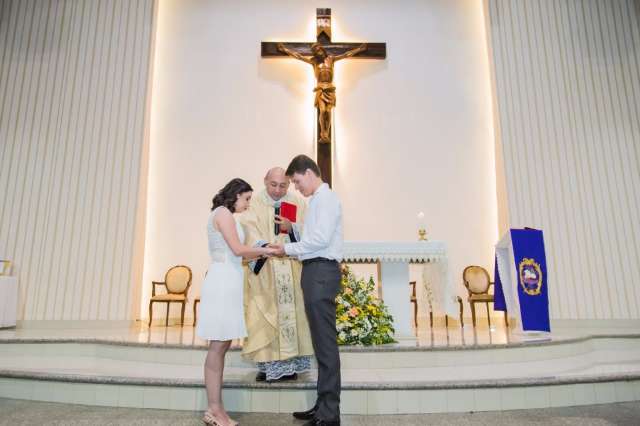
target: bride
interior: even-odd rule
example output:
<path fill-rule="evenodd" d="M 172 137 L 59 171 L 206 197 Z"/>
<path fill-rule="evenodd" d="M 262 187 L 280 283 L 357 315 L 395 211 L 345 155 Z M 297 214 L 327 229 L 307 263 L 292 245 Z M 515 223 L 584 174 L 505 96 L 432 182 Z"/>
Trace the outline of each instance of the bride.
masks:
<path fill-rule="evenodd" d="M 243 338 L 247 335 L 244 318 L 243 305 L 243 284 L 244 280 L 242 264 L 242 258 L 252 259 L 275 254 L 275 249 L 258 247 L 251 247 L 244 245 L 244 231 L 232 214 L 245 211 L 249 206 L 253 190 L 249 184 L 241 179 L 235 178 L 222 188 L 213 199 L 213 204 L 207 225 L 209 251 L 211 262 L 201 289 L 200 319 L 197 325 L 196 334 L 203 339 L 210 342 L 204 368 L 205 381 L 208 403 L 208 408 L 204 415 L 203 421 L 208 425 L 223 426 L 232 426 L 237 425 L 226 412 L 223 405 L 221 393 L 225 355 L 233 339 Z"/>

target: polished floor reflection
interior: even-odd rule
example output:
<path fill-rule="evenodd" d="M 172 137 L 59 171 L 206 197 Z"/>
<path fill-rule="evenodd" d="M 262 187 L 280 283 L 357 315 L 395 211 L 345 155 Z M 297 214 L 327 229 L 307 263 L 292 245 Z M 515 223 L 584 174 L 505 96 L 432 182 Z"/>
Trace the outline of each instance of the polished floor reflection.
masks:
<path fill-rule="evenodd" d="M 461 347 L 520 345 L 530 343 L 563 341 L 595 335 L 627 335 L 640 334 L 640 329 L 635 321 L 611 323 L 605 322 L 562 321 L 562 325 L 554 326 L 551 335 L 527 336 L 506 327 L 504 322 L 494 321 L 495 325 L 488 326 L 486 319 L 482 320 L 474 327 L 469 324 L 462 327 L 452 320 L 447 328 L 442 318 L 435 319 L 433 328 L 429 327 L 429 318 L 419 318 L 417 332 L 415 338 L 401 339 L 394 345 L 384 345 L 387 349 L 391 346 L 428 348 Z M 140 321 L 131 325 L 122 325 L 118 323 L 83 321 L 74 322 L 66 321 L 45 323 L 24 321 L 18 328 L 0 330 L 0 340 L 36 340 L 107 341 L 120 343 L 202 347 L 207 343 L 195 336 L 195 329 L 192 325 L 148 326 Z M 242 341 L 234 341 L 233 348 L 239 348 Z"/>

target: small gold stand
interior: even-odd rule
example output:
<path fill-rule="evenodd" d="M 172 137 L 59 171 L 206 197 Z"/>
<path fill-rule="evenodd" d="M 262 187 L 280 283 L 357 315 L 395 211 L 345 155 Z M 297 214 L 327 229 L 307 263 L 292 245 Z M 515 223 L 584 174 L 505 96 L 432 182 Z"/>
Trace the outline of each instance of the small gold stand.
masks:
<path fill-rule="evenodd" d="M 0 260 L 0 276 L 9 276 L 11 268 L 11 262 L 8 260 Z"/>
<path fill-rule="evenodd" d="M 423 228 L 422 228 L 418 230 L 419 240 L 420 241 L 425 241 L 427 240 L 426 235 L 426 230 Z"/>

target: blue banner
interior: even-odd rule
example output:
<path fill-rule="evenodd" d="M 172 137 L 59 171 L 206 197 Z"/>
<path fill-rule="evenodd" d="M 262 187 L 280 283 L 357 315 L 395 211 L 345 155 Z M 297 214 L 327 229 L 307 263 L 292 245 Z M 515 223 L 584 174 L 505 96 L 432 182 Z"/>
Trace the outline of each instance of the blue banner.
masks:
<path fill-rule="evenodd" d="M 494 271 L 494 311 L 505 311 L 507 310 L 502 284 L 499 273 L 498 266 L 497 256 L 495 256 Z"/>
<path fill-rule="evenodd" d="M 516 277 L 522 322 L 523 331 L 550 331 L 548 301 L 547 273 L 543 234 L 541 230 L 527 229 L 511 229 L 511 236 L 516 272 Z"/>

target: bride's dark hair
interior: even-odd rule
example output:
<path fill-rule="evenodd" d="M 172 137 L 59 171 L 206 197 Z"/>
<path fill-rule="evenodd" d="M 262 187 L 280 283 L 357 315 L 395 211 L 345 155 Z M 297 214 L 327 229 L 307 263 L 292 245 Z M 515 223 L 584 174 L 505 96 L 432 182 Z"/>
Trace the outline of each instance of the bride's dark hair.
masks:
<path fill-rule="evenodd" d="M 234 178 L 223 187 L 214 197 L 212 201 L 212 210 L 220 206 L 223 206 L 227 208 L 233 213 L 236 211 L 234 206 L 240 194 L 253 191 L 252 187 L 245 181 L 239 178 Z"/>

